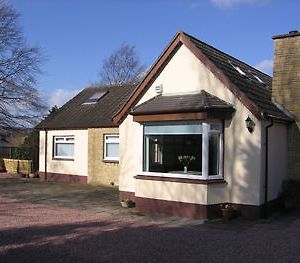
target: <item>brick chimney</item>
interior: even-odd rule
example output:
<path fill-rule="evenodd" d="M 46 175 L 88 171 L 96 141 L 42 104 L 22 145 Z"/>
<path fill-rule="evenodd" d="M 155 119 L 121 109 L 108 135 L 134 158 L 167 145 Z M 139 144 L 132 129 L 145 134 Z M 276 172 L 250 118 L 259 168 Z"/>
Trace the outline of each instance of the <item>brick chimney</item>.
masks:
<path fill-rule="evenodd" d="M 289 126 L 288 139 L 288 176 L 296 176 L 300 177 L 300 32 L 296 31 L 291 31 L 287 34 L 273 36 L 273 39 L 275 43 L 274 62 L 274 68 L 272 88 L 272 96 L 276 102 L 280 104 L 294 116 L 296 122 Z"/>

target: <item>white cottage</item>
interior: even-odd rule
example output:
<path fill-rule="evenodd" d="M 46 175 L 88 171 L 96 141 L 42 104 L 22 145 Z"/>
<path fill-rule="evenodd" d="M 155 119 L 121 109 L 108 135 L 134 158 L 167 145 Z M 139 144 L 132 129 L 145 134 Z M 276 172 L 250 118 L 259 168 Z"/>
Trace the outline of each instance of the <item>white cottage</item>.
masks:
<path fill-rule="evenodd" d="M 179 32 L 164 51 L 124 105 L 114 117 L 114 123 L 119 124 L 120 146 L 120 170 L 119 179 L 120 199 L 135 199 L 137 210 L 164 215 L 204 218 L 218 216 L 221 203 L 229 203 L 244 216 L 250 218 L 258 218 L 266 205 L 271 208 L 275 205 L 280 193 L 282 181 L 287 175 L 287 136 L 288 126 L 293 120 L 289 114 L 285 112 L 272 101 L 271 96 L 272 78 L 252 67 L 183 32 Z"/>

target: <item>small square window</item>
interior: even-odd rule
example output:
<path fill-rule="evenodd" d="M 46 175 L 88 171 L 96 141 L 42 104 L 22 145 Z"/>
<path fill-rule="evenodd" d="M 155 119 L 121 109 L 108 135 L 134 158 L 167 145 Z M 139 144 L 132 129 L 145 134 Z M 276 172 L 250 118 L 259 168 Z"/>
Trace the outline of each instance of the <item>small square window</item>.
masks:
<path fill-rule="evenodd" d="M 113 161 L 119 161 L 119 135 L 105 135 L 104 138 L 104 160 Z"/>

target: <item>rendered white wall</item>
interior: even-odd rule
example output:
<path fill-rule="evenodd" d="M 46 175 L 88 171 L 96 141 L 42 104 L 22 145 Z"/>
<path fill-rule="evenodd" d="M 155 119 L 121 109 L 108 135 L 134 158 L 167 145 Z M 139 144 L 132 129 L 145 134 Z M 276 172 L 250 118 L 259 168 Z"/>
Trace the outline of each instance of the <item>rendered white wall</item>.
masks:
<path fill-rule="evenodd" d="M 261 122 L 254 117 L 250 112 L 215 76 L 184 46 L 182 46 L 167 65 L 138 103 L 142 103 L 157 95 L 155 92 L 155 86 L 162 84 L 164 94 L 192 93 L 204 90 L 232 104 L 236 110 L 236 112 L 231 120 L 226 121 L 225 125 L 224 160 L 224 178 L 228 184 L 219 187 L 213 186 L 208 187 L 208 203 L 229 202 L 256 205 L 261 205 L 261 183 L 262 167 L 261 144 Z M 135 187 L 135 180 L 133 176 L 137 175 L 140 171 L 141 146 L 140 141 L 140 131 L 138 123 L 133 122 L 132 116 L 129 115 L 120 126 L 120 150 L 121 154 L 120 159 L 120 190 L 125 191 L 134 191 Z M 249 116 L 256 124 L 254 132 L 251 135 L 245 127 L 245 119 Z M 174 200 L 178 200 L 178 196 L 183 195 L 180 191 L 177 194 L 173 193 Z M 149 184 L 145 180 L 144 184 Z"/>
<path fill-rule="evenodd" d="M 70 174 L 75 175 L 88 176 L 88 130 L 49 130 L 47 137 L 47 172 L 52 173 Z M 74 136 L 75 140 L 74 149 L 74 160 L 53 160 L 53 137 L 62 135 L 70 135 Z M 40 131 L 40 152 L 39 156 L 40 160 L 39 165 L 39 171 L 45 172 L 45 131 Z"/>

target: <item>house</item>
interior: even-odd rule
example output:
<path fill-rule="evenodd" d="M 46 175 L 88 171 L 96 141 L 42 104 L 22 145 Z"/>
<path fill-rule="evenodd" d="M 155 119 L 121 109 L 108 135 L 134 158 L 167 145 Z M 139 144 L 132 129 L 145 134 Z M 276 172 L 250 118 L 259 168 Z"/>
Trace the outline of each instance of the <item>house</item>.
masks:
<path fill-rule="evenodd" d="M 119 163 L 119 134 L 118 125 L 112 122 L 112 116 L 119 110 L 129 97 L 135 88 L 134 85 L 116 85 L 114 86 L 97 86 L 84 89 L 76 96 L 55 112 L 51 114 L 37 126 L 40 131 L 39 173 L 41 180 L 74 182 L 83 183 L 109 185 L 118 185 Z"/>
<path fill-rule="evenodd" d="M 220 214 L 220 204 L 229 203 L 246 218 L 256 218 L 261 216 L 265 208 L 272 209 L 278 202 L 283 179 L 287 177 L 289 171 L 297 169 L 298 175 L 300 170 L 299 136 L 296 144 L 293 142 L 300 115 L 299 100 L 299 60 L 300 34 L 294 31 L 288 34 L 275 37 L 275 58 L 274 79 L 258 70 L 235 58 L 183 32 L 178 32 L 127 101 L 114 116 L 114 123 L 119 124 L 120 148 L 120 168 L 119 181 L 120 199 L 129 198 L 135 200 L 137 210 L 148 213 L 196 218 L 208 218 Z M 290 64 L 289 60 L 297 61 L 297 70 Z M 296 157 L 298 161 L 292 168 L 291 164 Z M 294 81 L 291 88 L 288 74 Z"/>

